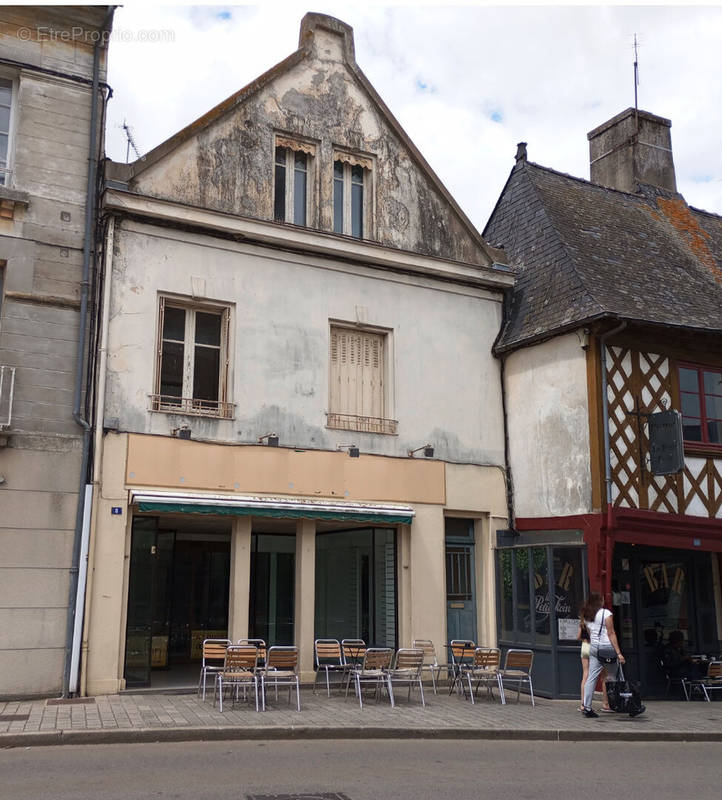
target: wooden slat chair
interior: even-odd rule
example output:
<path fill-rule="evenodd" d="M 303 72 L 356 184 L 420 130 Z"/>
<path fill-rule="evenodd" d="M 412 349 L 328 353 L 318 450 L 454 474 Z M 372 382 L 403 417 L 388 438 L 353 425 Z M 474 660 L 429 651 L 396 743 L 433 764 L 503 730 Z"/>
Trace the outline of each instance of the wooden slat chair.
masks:
<path fill-rule="evenodd" d="M 314 643 L 314 655 L 316 671 L 313 687 L 313 693 L 316 694 L 316 686 L 319 676 L 324 672 L 327 689 L 327 696 L 330 697 L 330 673 L 341 675 L 338 685 L 342 687 L 347 668 L 344 662 L 343 654 L 340 642 L 336 639 L 317 639 Z"/>
<path fill-rule="evenodd" d="M 419 648 L 402 648 L 397 651 L 392 668 L 387 671 L 389 686 L 392 702 L 392 706 L 395 705 L 395 697 L 391 691 L 394 685 L 408 686 L 408 698 L 410 702 L 412 688 L 419 687 L 422 707 L 425 707 L 425 701 L 422 682 L 422 671 L 424 664 L 424 651 Z"/>
<path fill-rule="evenodd" d="M 265 640 L 258 638 L 243 638 L 238 640 L 237 645 L 253 645 L 257 647 L 258 651 L 258 667 L 264 666 L 265 662 L 267 649 Z"/>
<path fill-rule="evenodd" d="M 424 655 L 422 667 L 422 675 L 424 670 L 428 670 L 431 675 L 432 683 L 434 694 L 437 693 L 436 681 L 440 674 L 441 666 L 438 662 L 435 647 L 431 640 L 419 639 L 414 639 L 412 643 L 412 648 L 422 649 Z"/>
<path fill-rule="evenodd" d="M 710 661 L 708 667 L 707 674 L 705 677 L 691 680 L 687 679 L 684 681 L 689 689 L 688 699 L 692 697 L 693 690 L 697 687 L 701 689 L 707 702 L 711 702 L 709 692 L 722 690 L 722 661 Z"/>
<path fill-rule="evenodd" d="M 501 663 L 501 654 L 499 649 L 495 648 L 476 647 L 474 655 L 474 659 L 471 665 L 462 667 L 462 692 L 464 688 L 464 680 L 468 685 L 471 702 L 475 703 L 475 696 L 480 686 L 486 686 L 488 696 L 493 698 L 493 690 L 494 686 L 498 687 L 502 705 L 506 703 L 500 669 Z"/>
<path fill-rule="evenodd" d="M 235 690 L 233 694 L 234 702 L 238 699 L 240 687 L 244 689 L 244 698 L 248 687 L 254 688 L 256 712 L 259 710 L 258 695 L 258 684 L 256 670 L 258 658 L 258 649 L 252 645 L 230 645 L 227 649 L 223 669 L 217 674 L 214 695 L 214 706 L 216 693 L 219 698 L 219 706 L 221 713 L 223 709 L 223 696 L 226 689 Z"/>
<path fill-rule="evenodd" d="M 347 699 L 350 681 L 354 680 L 355 690 L 361 708 L 363 707 L 362 696 L 362 685 L 369 685 L 374 687 L 377 701 L 382 688 L 386 689 L 389 695 L 391 706 L 394 706 L 393 692 L 388 674 L 391 664 L 393 652 L 391 648 L 366 648 L 362 663 L 350 669 L 346 689 L 345 699 Z"/>
<path fill-rule="evenodd" d="M 341 643 L 343 656 L 343 662 L 348 669 L 360 665 L 363 660 L 366 650 L 366 644 L 364 640 L 360 639 L 342 639 Z"/>
<path fill-rule="evenodd" d="M 207 678 L 210 674 L 214 676 L 223 669 L 227 646 L 231 645 L 230 639 L 205 639 L 202 644 L 202 661 L 197 694 L 205 700 L 206 692 Z"/>
<path fill-rule="evenodd" d="M 448 669 L 449 675 L 449 694 L 452 694 L 455 688 L 461 693 L 463 692 L 462 679 L 462 668 L 472 665 L 476 646 L 472 640 L 452 640 L 449 645 L 450 660 Z"/>
<path fill-rule="evenodd" d="M 509 682 L 516 685 L 517 691 L 517 703 L 519 701 L 522 684 L 528 684 L 532 705 L 535 705 L 532 682 L 531 673 L 533 662 L 533 651 L 526 649 L 508 649 L 504 661 L 504 666 L 500 673 L 503 687 Z"/>
<path fill-rule="evenodd" d="M 291 689 L 295 687 L 297 704 L 297 710 L 301 712 L 300 699 L 300 686 L 298 672 L 298 648 L 294 646 L 272 646 L 267 650 L 265 666 L 260 671 L 262 707 L 266 711 L 266 702 L 268 685 L 274 686 L 276 701 L 278 697 L 278 686 L 284 686 L 288 688 L 288 699 L 289 705 L 291 700 Z"/>

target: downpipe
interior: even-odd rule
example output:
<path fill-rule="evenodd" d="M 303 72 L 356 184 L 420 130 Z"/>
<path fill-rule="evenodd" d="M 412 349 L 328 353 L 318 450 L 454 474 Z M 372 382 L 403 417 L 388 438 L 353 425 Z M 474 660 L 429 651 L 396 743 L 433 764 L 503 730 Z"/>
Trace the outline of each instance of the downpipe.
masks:
<path fill-rule="evenodd" d="M 97 195 L 98 125 L 100 55 L 104 37 L 99 37 L 94 46 L 91 92 L 91 106 L 86 191 L 81 298 L 74 396 L 73 419 L 83 430 L 81 465 L 71 566 L 70 571 L 68 609 L 66 626 L 62 697 L 68 697 L 76 692 L 82 627 L 82 612 L 85 581 L 79 581 L 81 554 L 84 550 L 87 556 L 92 486 L 87 485 L 92 427 L 81 412 L 85 358 L 86 338 L 88 331 L 88 303 L 91 254 L 93 249 L 94 218 Z M 111 6 L 102 27 L 105 31 L 112 18 L 115 8 Z M 85 563 L 82 576 L 87 575 Z"/>

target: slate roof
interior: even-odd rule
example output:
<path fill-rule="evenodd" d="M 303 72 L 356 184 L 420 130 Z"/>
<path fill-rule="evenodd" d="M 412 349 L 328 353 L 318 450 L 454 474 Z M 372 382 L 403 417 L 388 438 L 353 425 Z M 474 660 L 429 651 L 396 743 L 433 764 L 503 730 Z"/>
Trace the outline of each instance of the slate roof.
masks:
<path fill-rule="evenodd" d="M 493 246 L 503 247 L 518 273 L 507 319 L 495 346 L 499 353 L 605 317 L 682 329 L 722 333 L 722 217 L 689 207 L 681 195 L 641 185 L 636 195 L 606 188 L 521 159 L 513 169 L 482 236 Z"/>

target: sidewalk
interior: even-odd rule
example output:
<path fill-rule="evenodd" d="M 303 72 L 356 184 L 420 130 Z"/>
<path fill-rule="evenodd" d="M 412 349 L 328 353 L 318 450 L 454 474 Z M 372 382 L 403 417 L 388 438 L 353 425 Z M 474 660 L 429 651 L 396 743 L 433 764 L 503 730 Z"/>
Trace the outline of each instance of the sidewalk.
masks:
<path fill-rule="evenodd" d="M 276 702 L 271 694 L 268 711 L 256 714 L 252 703 L 229 704 L 222 714 L 213 706 L 210 693 L 204 703 L 193 694 L 126 694 L 65 701 L 44 700 L 0 702 L 0 747 L 11 747 L 70 744 L 237 739 L 407 738 L 527 739 L 569 741 L 577 740 L 722 741 L 722 703 L 649 701 L 646 713 L 634 719 L 621 715 L 600 715 L 599 719 L 585 719 L 577 710 L 578 702 L 538 698 L 535 708 L 524 694 L 518 704 L 513 699 L 505 706 L 480 696 L 475 704 L 444 692 L 434 695 L 430 687 L 425 691 L 428 707 L 422 708 L 415 692 L 409 704 L 403 691 L 394 710 L 387 701 L 365 701 L 363 710 L 351 695 L 345 703 L 342 694 L 312 694 L 311 689 L 301 689 L 301 713 L 287 704 L 284 692 Z"/>

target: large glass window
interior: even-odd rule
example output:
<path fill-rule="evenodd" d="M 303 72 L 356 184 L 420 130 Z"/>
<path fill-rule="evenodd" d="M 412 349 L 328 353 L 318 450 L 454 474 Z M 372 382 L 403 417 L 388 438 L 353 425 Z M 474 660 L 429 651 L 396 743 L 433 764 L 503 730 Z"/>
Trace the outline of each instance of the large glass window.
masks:
<path fill-rule="evenodd" d="M 552 645 L 555 629 L 558 643 L 569 644 L 576 639 L 579 611 L 585 596 L 585 580 L 583 568 L 584 549 L 578 546 L 543 545 L 500 548 L 497 552 L 497 578 L 499 597 L 499 634 L 502 641 L 546 645 Z"/>
<path fill-rule="evenodd" d="M 683 419 L 683 435 L 685 441 L 722 445 L 722 369 L 686 365 L 679 368 L 680 395 Z"/>
<path fill-rule="evenodd" d="M 316 534 L 316 547 L 315 638 L 362 638 L 368 645 L 396 647 L 396 616 L 396 537 L 394 529 L 372 528 Z"/>

